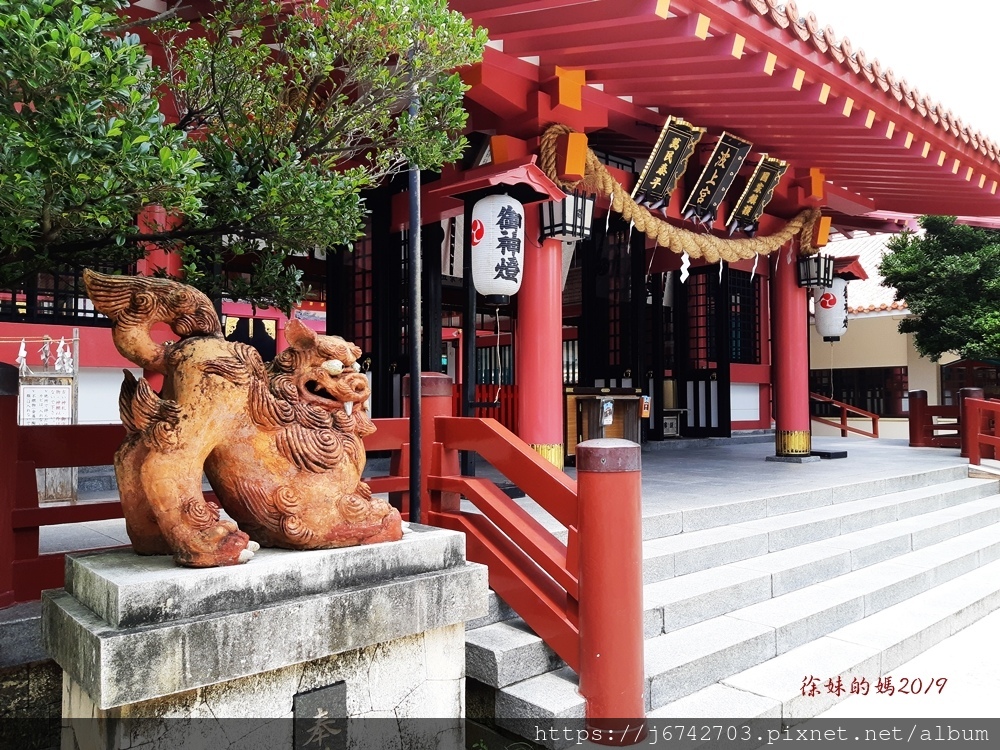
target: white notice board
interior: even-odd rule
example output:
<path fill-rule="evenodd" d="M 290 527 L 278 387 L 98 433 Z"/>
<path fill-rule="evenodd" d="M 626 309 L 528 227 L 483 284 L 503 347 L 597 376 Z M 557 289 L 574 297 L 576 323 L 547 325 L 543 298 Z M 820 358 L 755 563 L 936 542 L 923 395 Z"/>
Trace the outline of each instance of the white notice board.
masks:
<path fill-rule="evenodd" d="M 73 405 L 73 386 L 69 384 L 63 385 L 42 385 L 26 384 L 22 382 L 20 386 L 19 411 L 19 425 L 72 425 Z"/>

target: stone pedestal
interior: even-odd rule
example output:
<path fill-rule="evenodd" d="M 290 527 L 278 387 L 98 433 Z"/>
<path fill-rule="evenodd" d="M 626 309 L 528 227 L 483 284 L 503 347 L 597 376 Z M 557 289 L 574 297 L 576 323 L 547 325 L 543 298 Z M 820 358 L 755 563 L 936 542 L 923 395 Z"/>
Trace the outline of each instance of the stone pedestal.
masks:
<path fill-rule="evenodd" d="M 188 569 L 175 567 L 170 557 L 139 557 L 125 550 L 67 556 L 65 590 L 43 592 L 43 645 L 63 670 L 64 747 L 99 750 L 114 748 L 211 748 L 462 747 L 465 661 L 464 623 L 487 612 L 487 569 L 466 562 L 464 534 L 412 524 L 400 542 L 322 551 L 260 550 L 248 564 L 228 568 Z"/>

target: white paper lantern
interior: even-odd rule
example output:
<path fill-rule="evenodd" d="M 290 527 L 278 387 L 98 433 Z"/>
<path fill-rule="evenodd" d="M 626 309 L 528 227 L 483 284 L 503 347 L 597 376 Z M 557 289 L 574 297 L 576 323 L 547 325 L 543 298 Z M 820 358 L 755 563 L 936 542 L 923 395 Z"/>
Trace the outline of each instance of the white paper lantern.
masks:
<path fill-rule="evenodd" d="M 523 248 L 524 210 L 520 202 L 506 195 L 492 195 L 479 200 L 473 207 L 470 233 L 472 250 L 472 266 L 473 280 L 476 290 L 486 297 L 487 304 L 498 305 L 508 304 L 510 296 L 518 291 L 521 285 L 523 266 Z"/>
<path fill-rule="evenodd" d="M 813 289 L 815 322 L 817 332 L 826 339 L 837 340 L 846 333 L 848 321 L 847 280 L 835 277 L 830 288 L 817 288 Z"/>

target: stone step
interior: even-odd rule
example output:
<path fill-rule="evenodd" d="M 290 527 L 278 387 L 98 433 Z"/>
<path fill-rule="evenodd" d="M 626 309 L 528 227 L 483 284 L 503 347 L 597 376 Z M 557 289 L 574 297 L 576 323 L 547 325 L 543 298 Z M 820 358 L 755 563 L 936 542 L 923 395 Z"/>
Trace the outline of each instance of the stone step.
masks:
<path fill-rule="evenodd" d="M 737 667 L 740 661 L 761 654 L 762 639 L 752 628 L 761 628 L 767 635 L 768 658 L 781 654 L 875 613 L 1000 558 L 1000 525 L 993 525 L 859 570 L 728 613 L 647 641 L 646 662 L 649 708 L 655 708 L 717 681 L 746 667 Z M 706 653 L 703 657 L 690 658 L 700 652 Z"/>
<path fill-rule="evenodd" d="M 874 692 L 879 678 L 893 673 L 908 661 L 1000 607 L 1000 562 L 992 562 L 858 621 L 837 629 L 818 639 L 797 647 L 768 661 L 733 674 L 712 685 L 651 711 L 648 716 L 653 719 L 728 717 L 733 718 L 780 717 L 784 723 L 791 724 L 819 714 L 850 695 L 851 682 L 856 679 L 861 690 L 867 680 L 869 691 Z M 818 677 L 820 691 L 815 695 L 802 694 L 803 683 L 811 677 Z M 840 696 L 824 687 L 829 679 L 835 688 L 838 677 L 846 690 Z M 910 675 L 924 680 L 948 675 Z"/>
<path fill-rule="evenodd" d="M 643 545 L 643 580 L 646 584 L 692 573 L 712 567 L 740 561 L 815 541 L 826 539 L 963 503 L 997 493 L 998 484 L 994 481 L 964 478 L 943 483 L 842 502 L 831 505 L 736 521 L 731 525 L 708 528 L 645 541 Z"/>
<path fill-rule="evenodd" d="M 733 524 L 745 523 L 793 512 L 836 505 L 846 502 L 922 489 L 933 494 L 933 488 L 947 483 L 970 478 L 967 466 L 960 465 L 891 477 L 845 483 L 831 487 L 821 487 L 814 490 L 741 500 L 728 499 L 718 504 L 644 515 L 642 521 L 642 540 L 649 541 L 684 533 L 718 528 Z M 550 516 L 529 496 L 518 501 L 561 541 L 566 542 L 567 530 Z M 469 512 L 479 512 L 471 503 L 463 500 L 462 509 Z"/>
<path fill-rule="evenodd" d="M 564 663 L 520 618 L 466 631 L 466 675 L 492 687 L 499 688 L 563 667 Z"/>
<path fill-rule="evenodd" d="M 822 582 L 922 548 L 932 544 L 1000 521 L 1000 495 L 994 495 L 861 531 L 843 535 L 835 540 L 814 543 L 700 571 L 644 586 L 644 635 L 651 638 Z M 467 675 L 486 685 L 504 687 L 561 666 L 562 662 L 520 619 L 469 630 L 467 637 Z"/>
<path fill-rule="evenodd" d="M 487 614 L 482 617 L 471 620 L 465 624 L 467 631 L 485 627 L 486 626 L 511 620 L 517 619 L 517 615 L 515 611 L 500 598 L 494 591 L 490 590 L 487 599 L 488 609 Z"/>
<path fill-rule="evenodd" d="M 684 509 L 661 515 L 680 515 L 680 531 L 689 532 L 746 522 L 808 509 L 836 505 L 846 502 L 924 488 L 930 488 L 954 481 L 968 478 L 968 469 L 965 465 L 950 467 L 875 479 L 850 482 L 803 491 L 746 499 L 729 498 L 715 505 Z"/>
<path fill-rule="evenodd" d="M 647 640 L 645 658 L 647 708 L 656 710 L 717 683 L 734 688 L 731 677 L 770 662 L 855 623 L 857 633 L 868 632 L 861 626 L 866 620 L 943 585 L 986 565 L 993 569 L 1000 556 L 1000 524 L 979 529 L 859 570 Z M 576 677 L 567 667 L 507 686 L 495 693 L 495 710 L 499 725 L 517 732 L 518 718 L 580 718 L 584 701 L 575 693 Z M 801 671 L 808 662 L 799 659 L 797 669 Z M 793 688 L 801 686 L 801 674 Z M 813 673 L 820 667 L 807 667 Z M 960 608 L 951 611 L 960 615 Z"/>
<path fill-rule="evenodd" d="M 674 630 L 864 568 L 986 526 L 1000 522 L 1000 494 L 986 497 L 875 527 L 697 572 L 644 586 L 644 631 L 647 637 Z"/>

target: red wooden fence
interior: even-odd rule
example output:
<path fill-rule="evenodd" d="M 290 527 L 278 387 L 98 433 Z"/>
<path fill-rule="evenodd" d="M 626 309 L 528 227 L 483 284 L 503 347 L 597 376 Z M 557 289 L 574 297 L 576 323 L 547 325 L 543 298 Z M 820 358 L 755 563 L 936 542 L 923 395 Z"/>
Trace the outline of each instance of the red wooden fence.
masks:
<path fill-rule="evenodd" d="M 518 421 L 517 388 L 513 385 L 498 386 L 494 385 L 476 384 L 475 401 L 479 403 L 496 403 L 496 407 L 479 407 L 474 410 L 472 416 L 482 418 L 493 418 L 513 433 L 518 433 Z M 456 383 L 453 387 L 453 414 L 461 415 L 461 385 Z"/>
<path fill-rule="evenodd" d="M 958 405 L 928 405 L 928 393 L 923 390 L 910 391 L 908 395 L 909 409 L 909 446 L 914 447 L 927 447 L 960 448 L 963 456 L 968 455 L 966 435 L 962 428 L 962 424 L 964 417 L 962 404 L 969 399 L 982 399 L 984 394 L 982 388 L 962 388 L 957 393 Z M 943 419 L 949 421 L 943 422 L 937 421 Z"/>
<path fill-rule="evenodd" d="M 971 465 L 980 465 L 983 458 L 996 460 L 1000 443 L 1000 401 L 989 401 L 982 399 L 967 398 L 963 402 L 963 441 L 965 450 Z"/>

